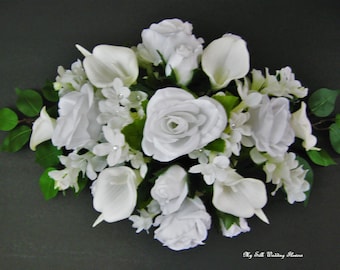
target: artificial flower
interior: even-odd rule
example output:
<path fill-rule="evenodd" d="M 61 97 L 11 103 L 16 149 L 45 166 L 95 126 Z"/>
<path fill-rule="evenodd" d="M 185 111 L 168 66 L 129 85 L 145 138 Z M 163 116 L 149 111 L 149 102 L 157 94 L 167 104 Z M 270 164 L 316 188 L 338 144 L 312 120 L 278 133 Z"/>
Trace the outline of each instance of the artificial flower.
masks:
<path fill-rule="evenodd" d="M 211 216 L 207 213 L 203 203 L 197 196 L 193 199 L 187 198 L 183 203 L 178 211 L 168 215 L 161 215 L 156 218 L 154 226 L 159 226 L 154 233 L 154 237 L 164 245 L 171 249 L 176 251 L 195 247 L 195 246 L 204 244 L 203 242 L 207 237 L 207 232 L 210 228 L 211 224 Z"/>
<path fill-rule="evenodd" d="M 188 193 L 187 174 L 185 170 L 181 167 L 177 165 L 173 165 L 165 172 L 157 178 L 153 187 L 150 193 L 153 199 L 157 201 L 159 204 L 163 214 L 167 215 L 174 212 L 178 210 L 185 199 Z"/>
<path fill-rule="evenodd" d="M 303 140 L 302 146 L 308 151 L 312 149 L 313 149 L 317 142 L 317 138 L 313 135 L 312 134 L 312 127 L 306 113 L 306 103 L 301 101 L 301 105 L 300 109 L 293 113 L 292 114 L 291 121 L 291 125 L 294 130 L 295 134 L 295 136 Z"/>
<path fill-rule="evenodd" d="M 113 129 L 108 126 L 103 126 L 103 133 L 105 138 L 107 142 L 100 143 L 94 146 L 92 150 L 93 153 L 98 156 L 107 156 L 107 163 L 109 166 L 113 166 L 117 164 L 122 163 L 127 157 L 128 153 L 127 148 L 125 144 L 125 136 L 121 133 L 119 129 Z"/>
<path fill-rule="evenodd" d="M 124 85 L 129 86 L 135 82 L 138 76 L 139 71 L 138 67 L 137 58 L 133 50 L 129 48 L 120 46 L 104 45 L 99 45 L 94 48 L 92 54 L 85 49 L 79 45 L 77 45 L 78 50 L 85 56 L 83 63 L 86 74 L 92 84 L 96 86 L 101 88 L 105 87 L 109 87 L 113 85 L 116 78 L 120 78 L 124 83 Z"/>
<path fill-rule="evenodd" d="M 255 69 L 251 72 L 253 79 L 251 85 L 251 89 L 259 91 L 264 94 L 280 97 L 286 97 L 292 99 L 294 96 L 298 98 L 302 98 L 306 97 L 308 93 L 308 89 L 301 85 L 300 81 L 296 80 L 295 76 L 290 67 L 286 67 L 279 70 L 277 70 L 275 75 L 270 75 L 268 68 L 265 69 L 265 77 L 261 71 Z"/>
<path fill-rule="evenodd" d="M 201 62 L 203 71 L 206 73 L 209 78 L 213 88 L 217 90 L 224 88 L 233 80 L 244 77 L 248 73 L 250 64 L 249 53 L 246 46 L 246 42 L 239 36 L 231 34 L 227 34 L 222 37 L 213 41 L 204 49 Z"/>
<path fill-rule="evenodd" d="M 137 46 L 137 50 L 140 57 L 143 61 L 149 62 L 157 66 L 165 60 L 165 74 L 169 77 L 173 71 L 179 85 L 186 85 L 190 82 L 193 75 L 193 71 L 199 66 L 199 62 L 203 49 L 202 45 L 203 41 L 201 38 L 197 39 L 192 33 L 192 26 L 189 22 L 184 22 L 178 19 L 166 19 L 157 24 L 152 24 L 150 28 L 142 30 L 142 43 Z"/>
<path fill-rule="evenodd" d="M 249 232 L 250 231 L 250 227 L 248 225 L 247 220 L 243 218 L 239 218 L 239 220 L 237 223 L 233 223 L 229 228 L 226 228 L 226 227 L 222 220 L 220 220 L 220 225 L 222 233 L 223 236 L 231 238 L 236 236 L 240 234 L 241 233 Z"/>
<path fill-rule="evenodd" d="M 53 135 L 56 124 L 56 120 L 50 117 L 46 111 L 46 107 L 44 106 L 40 112 L 40 114 L 39 118 L 34 121 L 32 128 L 32 133 L 30 139 L 30 148 L 33 152 L 34 151 L 36 150 L 36 146 L 43 142 L 51 139 Z"/>
<path fill-rule="evenodd" d="M 253 160 L 256 164 L 263 164 L 263 170 L 266 174 L 266 181 L 271 182 L 276 185 L 276 189 L 272 193 L 273 196 L 279 188 L 283 187 L 287 195 L 288 203 L 301 202 L 307 198 L 305 192 L 310 189 L 310 185 L 306 179 L 307 170 L 303 169 L 296 158 L 296 154 L 291 152 L 286 153 L 282 156 L 278 157 L 273 157 L 266 154 L 261 154 L 255 148 L 251 150 L 250 155 Z"/>
<path fill-rule="evenodd" d="M 120 166 L 118 167 L 113 167 L 104 169 L 93 183 L 92 187 L 93 203 L 94 209 L 101 213 L 93 225 L 94 226 L 105 220 L 107 222 L 113 222 L 128 218 L 132 213 L 135 207 L 137 198 L 137 187 L 140 180 L 134 170 L 126 166 Z"/>
<path fill-rule="evenodd" d="M 212 200 L 213 204 L 219 211 L 243 218 L 250 218 L 255 214 L 262 220 L 268 224 L 268 220 L 262 210 L 262 208 L 266 205 L 267 201 L 266 188 L 264 183 L 260 180 L 253 178 L 244 178 L 232 169 L 225 169 L 225 177 L 222 179 L 220 178 L 215 181 L 213 187 L 213 196 Z"/>
<path fill-rule="evenodd" d="M 170 87 L 157 90 L 149 102 L 147 108 L 147 117 L 143 134 L 142 147 L 145 154 L 150 156 L 159 161 L 169 161 L 203 147 L 212 141 L 220 137 L 227 124 L 227 118 L 224 108 L 214 99 L 207 97 L 203 97 L 196 99 L 188 92 L 179 88 Z"/>
<path fill-rule="evenodd" d="M 52 137 L 52 141 L 55 146 L 60 147 L 64 146 L 68 149 L 73 149 L 83 147 L 97 139 L 101 130 L 101 126 L 97 123 L 96 118 L 98 114 L 98 103 L 94 95 L 94 89 L 90 84 L 86 84 L 81 87 L 80 91 L 73 91 L 66 94 L 59 99 L 59 108 L 58 112 L 59 114 L 54 132 Z"/>
<path fill-rule="evenodd" d="M 289 101 L 285 98 L 280 97 L 270 99 L 266 96 L 264 96 L 259 107 L 251 108 L 248 110 L 250 117 L 247 123 L 251 128 L 252 135 L 250 139 L 253 140 L 256 147 L 259 151 L 267 153 L 272 156 L 280 156 L 287 152 L 288 148 L 294 141 L 295 134 L 290 124 L 291 114 L 289 110 Z"/>

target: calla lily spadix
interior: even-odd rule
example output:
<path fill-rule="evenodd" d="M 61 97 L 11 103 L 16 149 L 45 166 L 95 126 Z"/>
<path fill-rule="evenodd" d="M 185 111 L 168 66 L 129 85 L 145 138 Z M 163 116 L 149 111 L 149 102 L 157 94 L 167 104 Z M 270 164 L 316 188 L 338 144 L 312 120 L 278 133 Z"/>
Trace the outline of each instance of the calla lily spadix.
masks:
<path fill-rule="evenodd" d="M 100 173 L 97 179 L 92 185 L 93 205 L 94 209 L 101 213 L 93 225 L 94 227 L 104 220 L 107 222 L 115 222 L 129 217 L 132 213 L 136 205 L 137 195 L 137 189 L 139 178 L 133 169 L 125 166 L 118 167 L 113 167 L 105 169 Z"/>
<path fill-rule="evenodd" d="M 138 76 L 139 71 L 137 58 L 133 50 L 127 47 L 107 45 L 99 45 L 94 48 L 92 54 L 80 45 L 76 45 L 77 48 L 85 57 L 83 64 L 86 74 L 91 83 L 97 87 L 102 88 L 113 86 L 113 83 L 116 78 L 120 78 L 123 82 L 125 86 L 129 86 L 135 82 Z"/>
<path fill-rule="evenodd" d="M 246 43 L 243 39 L 236 35 L 231 34 L 227 34 L 222 37 L 213 41 L 204 49 L 201 62 L 203 70 L 209 78 L 213 88 L 217 90 L 221 89 L 227 86 L 232 80 L 242 78 L 248 73 L 250 65 L 249 54 L 246 45 Z"/>

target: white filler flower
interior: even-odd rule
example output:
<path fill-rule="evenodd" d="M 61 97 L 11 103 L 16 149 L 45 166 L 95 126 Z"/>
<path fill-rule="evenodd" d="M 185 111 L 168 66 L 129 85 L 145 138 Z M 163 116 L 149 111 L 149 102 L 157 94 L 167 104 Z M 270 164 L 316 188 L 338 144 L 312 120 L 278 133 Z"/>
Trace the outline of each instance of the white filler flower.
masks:
<path fill-rule="evenodd" d="M 147 107 L 147 117 L 143 133 L 142 147 L 145 154 L 150 156 L 159 161 L 169 161 L 203 147 L 212 141 L 220 137 L 227 124 L 227 117 L 224 108 L 214 99 L 207 97 L 203 97 L 196 99 L 188 92 L 179 88 L 169 87 L 158 90 L 150 100 Z"/>

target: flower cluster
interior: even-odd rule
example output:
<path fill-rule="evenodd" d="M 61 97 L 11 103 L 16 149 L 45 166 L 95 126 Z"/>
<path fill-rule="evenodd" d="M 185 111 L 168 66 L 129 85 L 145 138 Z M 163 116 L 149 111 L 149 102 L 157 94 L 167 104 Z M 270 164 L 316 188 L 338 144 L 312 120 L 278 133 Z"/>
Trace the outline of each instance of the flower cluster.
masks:
<path fill-rule="evenodd" d="M 192 34 L 192 24 L 176 19 L 166 19 L 142 31 L 140 45 L 131 48 L 107 45 L 97 45 L 91 52 L 80 45 L 76 46 L 84 58 L 73 63 L 70 69 L 58 68 L 58 75 L 53 85 L 57 95 L 58 112 L 53 116 L 44 106 L 33 124 L 29 147 L 34 151 L 49 142 L 49 152 L 55 153 L 59 164 L 48 168 L 40 184 L 54 187 L 47 192 L 62 191 L 72 188 L 79 193 L 87 179 L 92 192 L 94 209 L 100 213 L 93 227 L 103 221 L 114 222 L 128 218 L 137 232 L 154 230 L 154 237 L 164 245 L 174 250 L 188 249 L 204 243 L 213 220 L 217 220 L 223 236 L 232 237 L 250 230 L 247 220 L 255 215 L 265 223 L 270 223 L 264 209 L 268 201 L 267 190 L 274 196 L 280 189 L 291 204 L 306 201 L 312 184 L 308 178 L 309 168 L 293 150 L 295 146 L 315 155 L 322 150 L 316 147 L 317 139 L 312 133 L 312 126 L 307 115 L 307 105 L 303 100 L 309 92 L 295 77 L 290 67 L 286 67 L 271 74 L 267 68 L 264 72 L 250 68 L 250 58 L 246 43 L 241 37 L 227 33 L 204 47 L 204 40 Z"/>

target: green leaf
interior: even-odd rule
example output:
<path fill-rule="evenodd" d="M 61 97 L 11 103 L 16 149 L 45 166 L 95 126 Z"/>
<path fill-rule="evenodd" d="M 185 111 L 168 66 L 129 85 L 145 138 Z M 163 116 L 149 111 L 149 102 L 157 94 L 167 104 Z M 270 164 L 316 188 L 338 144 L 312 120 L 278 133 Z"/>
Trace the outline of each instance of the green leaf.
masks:
<path fill-rule="evenodd" d="M 141 150 L 141 144 L 143 136 L 143 131 L 145 122 L 145 118 L 141 119 L 137 119 L 132 123 L 126 126 L 122 129 L 122 133 L 124 134 L 126 142 L 130 145 L 130 147 L 136 150 Z"/>
<path fill-rule="evenodd" d="M 23 125 L 17 127 L 9 132 L 9 133 L 2 143 L 1 149 L 2 151 L 11 152 L 15 152 L 19 150 L 28 142 L 30 138 L 31 130 L 32 129 L 27 126 Z"/>
<path fill-rule="evenodd" d="M 340 92 L 336 90 L 331 90 L 326 88 L 322 88 L 312 93 L 308 101 L 308 104 L 310 109 L 313 114 L 319 117 L 324 117 L 328 116 L 333 112 L 335 105 L 336 99 Z"/>
<path fill-rule="evenodd" d="M 78 184 L 79 190 L 76 192 L 74 193 L 78 194 L 83 190 L 84 190 L 87 185 L 89 181 L 89 179 L 85 176 L 81 176 L 81 174 L 79 174 L 78 179 Z"/>
<path fill-rule="evenodd" d="M 331 125 L 329 129 L 329 134 L 330 142 L 334 150 L 335 151 L 340 154 L 340 122 L 338 121 L 337 121 Z"/>
<path fill-rule="evenodd" d="M 47 174 L 51 171 L 55 170 L 55 168 L 47 168 L 43 173 L 40 178 L 39 182 L 40 188 L 42 192 L 45 199 L 48 200 L 54 198 L 58 193 L 58 189 L 55 189 L 55 181 Z"/>
<path fill-rule="evenodd" d="M 239 102 L 239 98 L 235 96 L 231 95 L 214 95 L 213 98 L 218 101 L 218 102 L 222 104 L 222 105 L 225 109 L 228 115 L 229 115 L 232 110 Z"/>
<path fill-rule="evenodd" d="M 316 164 L 322 166 L 326 166 L 335 165 L 336 163 L 324 149 L 320 150 L 321 151 L 313 150 L 307 151 L 307 154 L 310 159 Z"/>
<path fill-rule="evenodd" d="M 307 206 L 309 201 L 310 195 L 314 180 L 314 174 L 312 168 L 306 160 L 299 156 L 296 157 L 296 158 L 305 171 L 306 170 L 307 170 L 306 177 L 305 175 L 305 179 L 310 185 L 310 186 L 309 190 L 305 192 L 306 196 L 306 198 L 304 202 L 304 206 Z"/>
<path fill-rule="evenodd" d="M 16 104 L 19 111 L 23 113 L 25 115 L 31 117 L 37 116 L 39 113 L 43 105 L 43 101 L 41 95 L 36 91 L 28 89 L 29 90 L 22 90 L 17 88 L 16 91 L 18 97 L 17 100 Z"/>
<path fill-rule="evenodd" d="M 4 108 L 0 109 L 0 130 L 7 131 L 12 130 L 18 123 L 18 117 L 16 113 L 12 110 L 8 108 Z"/>
<path fill-rule="evenodd" d="M 234 224 L 239 224 L 239 217 L 237 217 L 233 215 L 221 212 L 222 211 L 218 211 L 217 214 L 218 216 L 222 221 L 224 225 L 227 230 Z"/>
<path fill-rule="evenodd" d="M 340 114 L 337 114 L 335 118 L 335 124 L 336 122 L 339 126 L 340 124 Z"/>
<path fill-rule="evenodd" d="M 47 82 L 45 86 L 42 89 L 42 93 L 45 99 L 52 102 L 57 102 L 59 100 L 59 96 L 58 91 L 55 90 L 52 82 Z"/>
<path fill-rule="evenodd" d="M 224 140 L 220 138 L 217 139 L 211 142 L 207 145 L 204 148 L 211 151 L 220 152 L 224 152 L 226 144 Z"/>
<path fill-rule="evenodd" d="M 44 168 L 53 167 L 59 164 L 59 156 L 62 155 L 62 150 L 54 146 L 51 142 L 52 141 L 47 141 L 42 143 L 37 146 L 35 154 L 36 158 L 36 162 Z"/>

